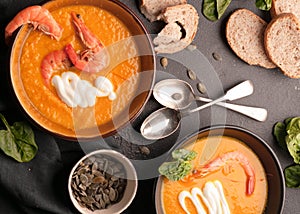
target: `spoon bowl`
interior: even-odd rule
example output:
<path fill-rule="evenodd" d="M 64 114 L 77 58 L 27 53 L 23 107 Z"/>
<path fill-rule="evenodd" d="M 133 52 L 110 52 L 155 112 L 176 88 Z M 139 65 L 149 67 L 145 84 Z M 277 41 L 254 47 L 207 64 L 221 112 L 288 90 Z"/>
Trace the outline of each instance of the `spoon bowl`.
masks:
<path fill-rule="evenodd" d="M 178 128 L 180 124 L 181 118 L 181 117 L 180 113 L 176 110 L 169 108 L 164 107 L 166 108 L 162 108 L 155 111 L 147 117 L 141 126 L 140 131 L 141 129 L 141 134 L 146 138 L 151 140 L 155 140 L 163 138 L 164 136 L 168 136 L 174 133 Z"/>
<path fill-rule="evenodd" d="M 156 100 L 161 104 L 166 107 L 174 109 L 179 110 L 186 108 L 196 99 L 196 97 L 192 88 L 187 82 L 177 79 L 166 79 L 159 82 L 154 86 L 153 91 L 153 95 Z"/>

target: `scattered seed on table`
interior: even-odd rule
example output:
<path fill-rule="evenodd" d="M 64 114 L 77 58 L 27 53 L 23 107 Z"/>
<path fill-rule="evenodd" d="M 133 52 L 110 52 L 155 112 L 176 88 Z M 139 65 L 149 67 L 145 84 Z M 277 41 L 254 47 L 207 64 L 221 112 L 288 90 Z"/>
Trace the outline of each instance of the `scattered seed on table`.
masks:
<path fill-rule="evenodd" d="M 205 94 L 206 92 L 206 88 L 204 84 L 200 82 L 201 83 L 197 83 L 197 88 L 200 93 Z"/>
<path fill-rule="evenodd" d="M 195 51 L 193 50 L 197 49 L 197 46 L 193 44 L 190 45 L 186 48 L 190 51 Z"/>
<path fill-rule="evenodd" d="M 150 153 L 150 151 L 148 147 L 144 146 L 143 145 L 140 149 L 142 154 L 147 155 L 151 154 Z"/>
<path fill-rule="evenodd" d="M 166 68 L 168 65 L 168 59 L 166 57 L 162 57 L 160 61 L 161 64 L 164 69 L 166 69 Z"/>
<path fill-rule="evenodd" d="M 196 80 L 196 75 L 194 71 L 190 69 L 187 69 L 187 73 L 188 77 L 192 80 Z"/>
<path fill-rule="evenodd" d="M 222 61 L 222 59 L 221 55 L 215 52 L 212 53 L 213 58 L 217 61 Z"/>

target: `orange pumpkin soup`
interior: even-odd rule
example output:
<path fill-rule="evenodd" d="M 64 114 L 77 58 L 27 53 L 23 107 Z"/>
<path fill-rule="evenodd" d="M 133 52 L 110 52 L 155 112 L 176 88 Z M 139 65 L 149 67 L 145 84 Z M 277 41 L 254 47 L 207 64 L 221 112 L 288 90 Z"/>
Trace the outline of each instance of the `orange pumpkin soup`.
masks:
<path fill-rule="evenodd" d="M 66 105 L 58 95 L 56 89 L 52 84 L 46 85 L 41 72 L 41 64 L 43 59 L 50 53 L 57 50 L 63 50 L 67 44 L 71 44 L 77 52 L 87 49 L 76 32 L 70 13 L 74 11 L 81 16 L 88 29 L 101 41 L 105 48 L 132 35 L 124 23 L 111 13 L 96 6 L 90 5 L 67 5 L 63 7 L 52 7 L 51 13 L 54 18 L 63 29 L 62 38 L 58 41 L 52 39 L 47 35 L 40 31 L 36 30 L 31 31 L 25 40 L 22 48 L 22 52 L 20 56 L 19 74 L 22 82 L 22 90 L 24 90 L 28 99 L 33 107 L 42 117 L 63 128 L 73 131 L 79 129 L 88 129 L 111 121 L 113 117 L 119 114 L 128 104 L 132 100 L 139 83 L 139 79 L 137 74 L 141 69 L 141 65 L 140 57 L 130 57 L 138 50 L 134 42 L 128 42 L 121 45 L 118 50 L 112 50 L 110 53 L 110 63 L 114 63 L 117 65 L 109 65 L 107 68 L 95 73 L 82 72 L 74 67 L 66 69 L 56 69 L 51 78 L 55 75 L 61 76 L 63 72 L 70 71 L 76 73 L 80 78 L 89 82 L 93 83 L 97 77 L 102 76 L 106 77 L 112 84 L 116 95 L 116 99 L 112 101 L 106 97 L 97 97 L 96 102 L 94 106 L 85 108 L 77 107 L 73 108 Z M 121 52 L 127 60 L 118 63 L 115 61 Z M 53 1 L 52 5 L 56 4 Z"/>
<path fill-rule="evenodd" d="M 212 137 L 198 139 L 193 145 L 189 145 L 187 149 L 197 152 L 197 156 L 193 161 L 193 172 L 184 179 L 180 181 L 172 181 L 165 178 L 163 179 L 162 188 L 162 205 L 165 214 L 175 214 L 186 213 L 183 208 L 179 200 L 181 192 L 192 192 L 192 189 L 199 188 L 198 192 L 202 190 L 205 194 L 204 188 L 207 183 L 212 183 L 217 181 L 222 185 L 224 195 L 231 213 L 236 214 L 243 214 L 241 213 L 253 214 L 262 213 L 265 207 L 267 196 L 267 182 L 265 172 L 263 167 L 257 156 L 253 152 L 253 151 L 242 142 L 234 138 L 223 136 L 210 136 Z M 204 147 L 210 141 L 221 141 L 214 155 L 211 159 L 206 161 L 203 166 L 199 165 Z M 187 211 L 191 213 L 197 213 L 195 204 L 192 199 L 187 197 L 184 201 Z M 197 174 L 197 172 L 201 171 L 201 168 L 208 169 L 204 176 L 199 176 L 194 179 L 186 179 L 193 177 L 193 173 Z M 198 193 L 198 196 L 197 196 L 205 211 L 208 212 L 208 207 Z M 255 180 L 249 181 L 252 183 L 252 187 L 247 184 L 251 177 Z M 248 171 L 253 170 L 254 174 Z"/>

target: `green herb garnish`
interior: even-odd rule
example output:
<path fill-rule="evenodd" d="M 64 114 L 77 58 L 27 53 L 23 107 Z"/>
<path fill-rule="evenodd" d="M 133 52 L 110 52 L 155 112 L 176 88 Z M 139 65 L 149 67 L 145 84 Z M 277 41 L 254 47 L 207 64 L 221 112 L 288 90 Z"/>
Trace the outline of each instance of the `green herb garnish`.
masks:
<path fill-rule="evenodd" d="M 294 163 L 298 164 L 296 165 L 290 166 L 286 168 L 285 168 L 284 172 L 285 176 L 286 184 L 289 187 L 296 187 L 300 188 L 300 133 L 300 117 L 295 117 L 293 118 L 287 118 L 284 122 L 279 122 L 275 124 L 274 128 L 273 133 L 276 139 L 280 146 L 286 150 L 288 150 L 289 154 L 293 157 Z"/>
<path fill-rule="evenodd" d="M 286 184 L 288 187 L 296 188 L 300 188 L 300 165 L 292 165 L 294 166 L 290 166 L 286 168 L 285 168 L 284 172 L 285 176 Z"/>
<path fill-rule="evenodd" d="M 212 21 L 215 21 L 221 18 L 224 13 L 231 2 L 231 0 L 204 0 L 203 3 L 203 7 L 202 11 L 204 16 L 208 19 Z M 270 10 L 272 4 L 272 0 L 256 0 L 255 3 L 255 4 L 258 9 L 267 11 Z"/>
<path fill-rule="evenodd" d="M 172 152 L 172 157 L 175 161 L 167 162 L 163 163 L 159 168 L 158 170 L 160 174 L 165 176 L 166 177 L 170 180 L 175 181 L 179 180 L 183 178 L 188 174 L 190 173 L 192 169 L 192 165 L 191 161 L 196 158 L 197 154 L 195 151 L 191 151 L 183 149 L 178 149 Z"/>
<path fill-rule="evenodd" d="M 19 162 L 27 162 L 33 159 L 37 153 L 38 147 L 35 142 L 34 136 L 34 132 L 28 124 L 24 122 L 15 122 L 11 127 L 8 123 L 5 118 L 1 113 L 0 117 L 2 121 L 5 125 L 7 129 L 8 130 L 0 130 L 0 147 L 6 155 L 7 155 L 13 158 Z"/>

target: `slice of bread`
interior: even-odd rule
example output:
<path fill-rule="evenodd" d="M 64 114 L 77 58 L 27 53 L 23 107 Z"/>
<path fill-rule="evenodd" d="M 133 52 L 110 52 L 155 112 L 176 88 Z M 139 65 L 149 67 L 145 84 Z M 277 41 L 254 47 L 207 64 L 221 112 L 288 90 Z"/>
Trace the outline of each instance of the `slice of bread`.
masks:
<path fill-rule="evenodd" d="M 270 11 L 273 18 L 278 15 L 282 13 L 292 13 L 297 16 L 297 17 L 300 21 L 300 1 L 298 0 L 272 0 L 272 6 Z"/>
<path fill-rule="evenodd" d="M 268 25 L 266 29 L 264 38 L 266 51 L 271 60 L 279 67 L 286 76 L 293 78 L 300 78 L 300 22 L 294 14 L 290 13 L 284 13 L 275 17 Z"/>
<path fill-rule="evenodd" d="M 188 46 L 193 40 L 196 34 L 198 26 L 198 22 L 199 18 L 197 11 L 192 5 L 188 4 L 181 4 L 183 5 L 178 5 L 166 8 L 159 17 L 159 19 L 167 23 L 167 24 L 158 35 L 153 42 L 156 45 L 155 50 L 158 53 L 174 53 L 182 50 Z"/>
<path fill-rule="evenodd" d="M 269 69 L 277 67 L 267 56 L 265 51 L 264 44 L 264 33 L 267 23 L 262 19 L 258 16 L 252 12 L 246 9 L 238 9 L 230 15 L 226 25 L 226 38 L 229 45 L 235 53 L 238 56 L 244 61 L 251 65 L 258 65 Z"/>
<path fill-rule="evenodd" d="M 158 16 L 164 9 L 168 7 L 187 3 L 187 0 L 141 0 L 140 3 L 140 7 L 141 13 L 143 13 L 147 19 L 151 21 L 151 22 L 156 21 Z"/>

